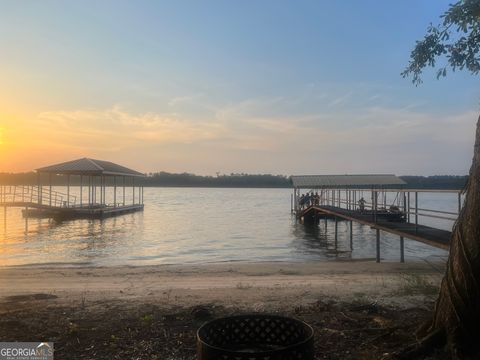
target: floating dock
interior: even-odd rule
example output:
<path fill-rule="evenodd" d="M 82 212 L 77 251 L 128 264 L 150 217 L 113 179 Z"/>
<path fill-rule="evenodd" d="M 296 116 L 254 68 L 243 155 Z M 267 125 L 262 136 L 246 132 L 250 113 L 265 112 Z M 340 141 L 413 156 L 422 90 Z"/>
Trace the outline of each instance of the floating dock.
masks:
<path fill-rule="evenodd" d="M 101 219 L 145 210 L 143 204 L 119 206 L 115 207 L 111 206 L 95 207 L 82 207 L 60 208 L 45 206 L 40 207 L 35 204 L 25 203 L 27 204 L 18 204 L 14 206 L 19 207 L 17 206 L 24 207 L 22 211 L 23 217 L 34 218 L 52 218 L 56 220 L 83 219 Z"/>
<path fill-rule="evenodd" d="M 0 206 L 4 207 L 5 219 L 7 207 L 14 207 L 23 208 L 22 213 L 25 218 L 53 218 L 58 220 L 77 219 L 100 219 L 144 210 L 144 187 L 135 183 L 135 179 L 145 175 L 134 170 L 106 161 L 84 158 L 37 169 L 37 185 L 0 186 Z M 54 181 L 61 184 L 66 183 L 66 194 L 53 189 Z M 130 190 L 131 197 L 127 199 L 126 192 L 127 186 Z M 45 177 L 49 178 L 45 182 Z"/>

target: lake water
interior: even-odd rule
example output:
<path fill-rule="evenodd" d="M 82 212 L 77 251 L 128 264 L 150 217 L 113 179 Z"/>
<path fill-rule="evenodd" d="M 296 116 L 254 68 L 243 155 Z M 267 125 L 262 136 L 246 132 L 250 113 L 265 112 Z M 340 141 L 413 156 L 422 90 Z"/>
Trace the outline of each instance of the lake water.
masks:
<path fill-rule="evenodd" d="M 227 189 L 205 188 L 144 188 L 145 211 L 102 220 L 78 220 L 59 222 L 47 219 L 29 219 L 27 233 L 20 209 L 8 208 L 6 225 L 0 220 L 0 266 L 42 264 L 99 266 L 204 263 L 238 261 L 328 261 L 351 259 L 373 259 L 375 255 L 375 231 L 366 226 L 353 223 L 353 251 L 351 251 L 348 233 L 348 222 L 339 222 L 338 248 L 335 247 L 333 222 L 329 221 L 326 228 L 323 220 L 318 226 L 307 226 L 296 222 L 290 211 L 291 189 Z M 448 252 L 405 239 L 405 261 L 416 261 L 445 259 Z M 447 211 L 456 211 L 457 198 L 455 194 L 421 194 L 418 206 Z M 381 248 L 382 261 L 399 261 L 399 236 L 382 233 Z M 451 230 L 453 222 L 421 218 L 420 222 Z"/>

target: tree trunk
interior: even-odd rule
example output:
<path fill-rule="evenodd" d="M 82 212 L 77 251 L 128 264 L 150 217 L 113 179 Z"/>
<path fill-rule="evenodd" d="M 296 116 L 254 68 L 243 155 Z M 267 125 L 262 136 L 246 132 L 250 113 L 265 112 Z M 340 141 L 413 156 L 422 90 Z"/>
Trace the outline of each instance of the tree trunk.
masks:
<path fill-rule="evenodd" d="M 432 321 L 426 334 L 434 334 L 442 336 L 447 341 L 451 351 L 452 358 L 467 358 L 480 354 L 480 344 L 480 116 L 477 122 L 474 152 L 468 183 L 465 190 L 466 194 L 464 205 L 453 228 L 449 256 L 445 275 L 442 281 L 438 298 L 435 307 Z"/>

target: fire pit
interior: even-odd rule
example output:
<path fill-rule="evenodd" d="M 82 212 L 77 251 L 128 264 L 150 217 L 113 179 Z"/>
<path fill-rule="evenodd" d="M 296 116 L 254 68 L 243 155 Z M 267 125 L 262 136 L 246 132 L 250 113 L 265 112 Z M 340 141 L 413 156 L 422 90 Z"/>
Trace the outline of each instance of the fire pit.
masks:
<path fill-rule="evenodd" d="M 314 360 L 314 342 L 313 329 L 305 322 L 292 318 L 280 316 L 256 314 L 254 315 L 244 315 L 221 318 L 206 323 L 197 331 L 197 360 L 241 360 L 245 359 L 252 360 Z"/>

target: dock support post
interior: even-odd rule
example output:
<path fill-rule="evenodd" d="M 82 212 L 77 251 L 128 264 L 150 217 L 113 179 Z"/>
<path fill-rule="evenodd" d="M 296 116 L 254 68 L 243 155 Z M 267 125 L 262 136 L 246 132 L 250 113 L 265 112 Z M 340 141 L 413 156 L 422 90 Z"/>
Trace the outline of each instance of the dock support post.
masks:
<path fill-rule="evenodd" d="M 133 177 L 132 180 L 132 190 L 133 198 L 132 196 L 133 205 L 135 205 L 135 177 Z"/>
<path fill-rule="evenodd" d="M 102 177 L 102 204 L 103 206 L 107 206 L 107 201 L 106 197 L 107 193 L 105 190 L 107 189 L 107 179 L 103 174 Z"/>
<path fill-rule="evenodd" d="M 67 177 L 67 207 L 70 207 L 70 174 L 68 174 Z"/>
<path fill-rule="evenodd" d="M 380 230 L 378 229 L 376 229 L 376 262 L 379 263 L 380 263 Z"/>
<path fill-rule="evenodd" d="M 350 234 L 350 249 L 353 250 L 353 221 L 350 221 L 349 228 L 350 232 L 349 236 Z"/>
<path fill-rule="evenodd" d="M 82 207 L 83 203 L 83 175 L 80 175 L 80 207 Z"/>
<path fill-rule="evenodd" d="M 28 206 L 26 206 L 25 209 L 25 216 L 24 214 L 25 220 L 25 234 L 28 234 Z"/>
<path fill-rule="evenodd" d="M 38 199 L 37 201 L 40 206 L 42 203 L 42 190 L 41 183 L 40 174 L 41 173 L 37 172 L 37 183 L 38 189 L 37 191 Z"/>
<path fill-rule="evenodd" d="M 402 236 L 400 236 L 400 262 L 403 263 L 405 262 L 404 257 L 404 237 Z"/>
<path fill-rule="evenodd" d="M 415 195 L 415 233 L 417 233 L 418 229 L 418 193 L 416 190 Z"/>
<path fill-rule="evenodd" d="M 107 205 L 106 198 L 106 177 L 104 176 L 102 176 L 102 180 L 103 186 L 102 185 L 103 201 L 103 205 L 105 206 Z"/>
<path fill-rule="evenodd" d="M 95 206 L 97 203 L 97 177 L 94 176 L 93 179 L 93 200 Z"/>
<path fill-rule="evenodd" d="M 294 188 L 293 195 L 293 202 L 292 213 L 295 212 L 296 214 L 297 206 L 297 190 L 298 189 Z"/>
<path fill-rule="evenodd" d="M 403 211 L 405 215 L 405 217 L 409 216 L 407 214 L 407 210 L 406 195 L 404 191 L 403 196 Z M 407 221 L 407 217 L 405 220 Z"/>
<path fill-rule="evenodd" d="M 410 191 L 408 191 L 407 196 L 407 222 L 410 223 L 410 213 L 411 209 L 410 204 Z"/>
<path fill-rule="evenodd" d="M 53 174 L 49 173 L 49 206 L 53 205 L 52 204 L 52 175 Z"/>
<path fill-rule="evenodd" d="M 116 177 L 115 175 L 113 181 L 114 179 L 114 207 L 118 206 L 117 205 L 116 197 L 117 193 L 116 178 Z"/>
<path fill-rule="evenodd" d="M 123 206 L 125 206 L 125 176 L 123 176 Z"/>
<path fill-rule="evenodd" d="M 335 217 L 335 222 L 334 233 L 335 245 L 335 249 L 337 248 L 338 238 L 338 219 L 339 218 Z"/>
<path fill-rule="evenodd" d="M 90 208 L 92 204 L 92 176 L 90 175 L 88 179 L 88 204 Z"/>

